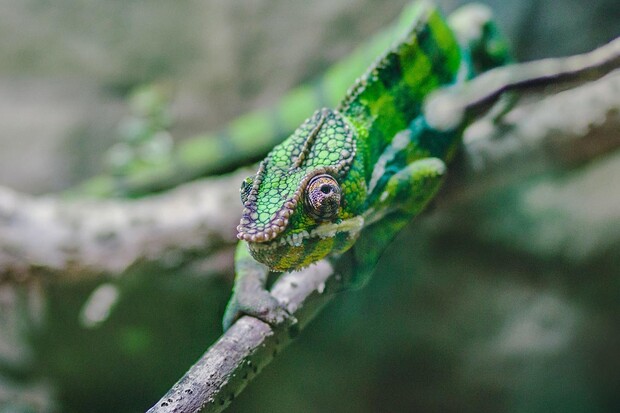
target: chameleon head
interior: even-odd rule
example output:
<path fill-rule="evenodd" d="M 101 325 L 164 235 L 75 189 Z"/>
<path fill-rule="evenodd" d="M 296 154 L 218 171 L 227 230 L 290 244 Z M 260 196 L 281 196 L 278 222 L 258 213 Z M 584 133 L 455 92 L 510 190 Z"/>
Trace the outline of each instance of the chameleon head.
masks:
<path fill-rule="evenodd" d="M 273 149 L 261 163 L 257 174 L 244 180 L 241 186 L 241 198 L 244 206 L 242 218 L 238 227 L 238 238 L 248 242 L 249 249 L 255 259 L 275 271 L 288 271 L 304 267 L 324 257 L 332 251 L 342 249 L 346 243 L 350 243 L 351 234 L 346 231 L 338 231 L 338 223 L 348 218 L 356 202 L 344 202 L 345 192 L 353 189 L 358 190 L 357 185 L 350 180 L 361 179 L 361 174 L 355 172 L 356 143 L 353 129 L 342 115 L 329 109 L 321 109 L 307 120 L 288 138 Z"/>

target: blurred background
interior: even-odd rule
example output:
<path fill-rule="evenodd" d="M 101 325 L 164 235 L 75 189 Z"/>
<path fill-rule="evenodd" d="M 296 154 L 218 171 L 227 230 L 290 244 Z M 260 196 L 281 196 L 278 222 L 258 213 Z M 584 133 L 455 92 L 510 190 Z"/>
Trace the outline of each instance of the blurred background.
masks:
<path fill-rule="evenodd" d="M 555 171 L 430 214 L 409 226 L 382 260 L 371 283 L 362 291 L 342 295 L 233 403 L 230 412 L 620 412 L 620 191 L 620 155 L 617 151 L 566 171 Z M 315 77 L 397 16 L 406 0 L 324 0 L 291 2 L 286 0 L 196 1 L 2 0 L 0 12 L 0 185 L 36 195 L 62 191 L 110 168 L 120 156 L 111 149 L 124 135 L 136 104 L 131 98 L 145 85 L 155 85 L 166 113 L 155 154 L 176 142 L 219 127 L 244 112 L 272 104 L 289 89 Z M 0 287 L 0 412 L 142 412 L 157 400 L 221 333 L 220 321 L 233 278 L 229 263 L 216 269 L 195 263 L 170 271 L 155 267 L 127 273 L 116 284 L 120 298 L 108 318 L 94 324 L 84 321 L 88 301 L 106 279 Z M 620 7 L 617 0 L 488 0 L 519 61 L 585 52 L 619 35 Z M 464 2 L 439 1 L 446 13 Z"/>

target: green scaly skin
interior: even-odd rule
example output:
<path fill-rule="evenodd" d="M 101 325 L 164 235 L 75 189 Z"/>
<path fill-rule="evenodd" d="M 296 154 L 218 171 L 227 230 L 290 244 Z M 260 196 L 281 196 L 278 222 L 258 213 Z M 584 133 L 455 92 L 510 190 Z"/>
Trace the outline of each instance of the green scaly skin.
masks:
<path fill-rule="evenodd" d="M 398 231 L 434 197 L 446 173 L 446 165 L 459 145 L 464 124 L 448 131 L 434 130 L 427 125 L 421 111 L 424 98 L 437 88 L 464 81 L 481 71 L 510 61 L 503 41 L 489 19 L 474 21 L 474 31 L 462 26 L 468 19 L 460 17 L 465 11 L 454 16 L 455 30 L 451 28 L 434 6 L 421 1 L 403 11 L 399 27 L 408 27 L 403 37 L 359 78 L 335 110 L 319 109 L 287 139 L 273 149 L 261 163 L 256 175 L 245 180 L 240 191 L 244 208 L 238 231 L 239 242 L 235 259 L 237 273 L 233 295 L 228 305 L 223 323 L 225 330 L 242 314 L 254 315 L 272 325 L 293 323 L 295 319 L 264 289 L 269 271 L 290 271 L 300 269 L 326 257 L 337 258 L 354 245 L 350 270 L 354 275 L 353 284 L 360 285 L 367 280 L 381 254 Z"/>

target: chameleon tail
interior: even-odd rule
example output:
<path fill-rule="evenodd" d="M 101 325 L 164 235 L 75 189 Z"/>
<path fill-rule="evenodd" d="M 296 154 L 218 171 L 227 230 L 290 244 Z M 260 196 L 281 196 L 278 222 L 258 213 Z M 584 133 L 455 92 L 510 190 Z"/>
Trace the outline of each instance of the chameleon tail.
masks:
<path fill-rule="evenodd" d="M 490 8 L 482 4 L 474 3 L 460 7 L 449 16 L 448 21 L 464 51 L 471 68 L 468 78 L 474 77 L 488 70 L 514 62 L 507 38 L 502 34 L 493 18 L 493 14 Z"/>

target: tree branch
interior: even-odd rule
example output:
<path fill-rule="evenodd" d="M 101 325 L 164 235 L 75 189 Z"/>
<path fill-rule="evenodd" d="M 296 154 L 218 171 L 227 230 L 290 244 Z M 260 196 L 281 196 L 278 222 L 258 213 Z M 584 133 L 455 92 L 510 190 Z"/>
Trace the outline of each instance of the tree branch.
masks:
<path fill-rule="evenodd" d="M 274 330 L 267 324 L 253 317 L 245 316 L 238 320 L 200 359 L 186 374 L 149 412 L 218 412 L 223 410 L 243 389 L 291 340 L 295 333 L 290 331 Z M 326 261 L 322 261 L 303 271 L 287 274 L 279 279 L 272 290 L 272 294 L 281 302 L 285 304 L 288 311 L 297 316 L 298 320 L 296 328 L 302 328 L 311 320 L 321 307 L 333 298 L 338 279 L 334 275 L 333 267 Z"/>
<path fill-rule="evenodd" d="M 470 198 L 494 188 L 546 170 L 572 166 L 601 154 L 608 153 L 620 147 L 620 72 L 614 72 L 598 81 L 550 96 L 533 103 L 523 103 L 507 115 L 505 124 L 495 127 L 484 121 L 472 126 L 467 132 L 462 159 L 452 168 L 448 184 L 440 195 L 440 208 L 462 198 Z M 244 316 L 228 330 L 172 388 L 161 400 L 150 409 L 148 413 L 193 412 L 221 412 L 257 374 L 291 339 L 288 332 L 275 330 L 257 319 Z M 323 305 L 333 298 L 339 280 L 331 265 L 324 260 L 303 271 L 282 276 L 271 291 L 300 321 L 299 327 L 303 328 Z"/>
<path fill-rule="evenodd" d="M 181 260 L 183 254 L 192 252 L 204 256 L 223 244 L 231 244 L 236 240 L 234 228 L 241 210 L 238 198 L 238 183 L 251 172 L 245 169 L 223 177 L 216 177 L 185 185 L 162 194 L 136 200 L 67 200 L 56 196 L 34 197 L 18 193 L 10 189 L 0 187 L 0 279 L 21 279 L 38 274 L 65 278 L 121 274 L 134 263 L 145 261 Z"/>

